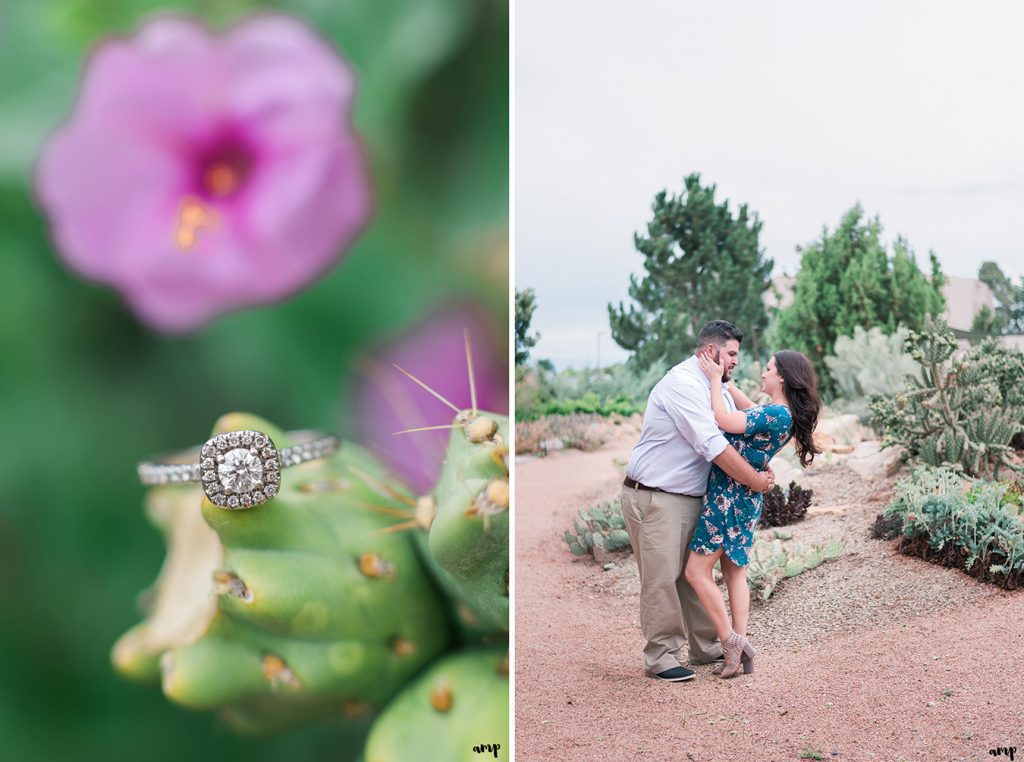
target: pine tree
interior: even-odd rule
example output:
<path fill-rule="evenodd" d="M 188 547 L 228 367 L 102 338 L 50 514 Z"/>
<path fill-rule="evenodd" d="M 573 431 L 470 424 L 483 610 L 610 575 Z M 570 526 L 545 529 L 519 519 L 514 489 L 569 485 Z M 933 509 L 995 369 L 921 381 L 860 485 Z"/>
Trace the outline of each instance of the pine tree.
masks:
<path fill-rule="evenodd" d="M 674 196 L 663 190 L 655 196 L 646 237 L 636 233 L 633 244 L 644 258 L 645 276 L 640 280 L 632 276 L 628 295 L 637 304 L 608 304 L 612 338 L 631 354 L 630 364 L 644 370 L 661 361 L 675 363 L 693 352 L 701 326 L 712 319 L 726 319 L 736 324 L 745 334 L 744 346 L 760 357 L 760 338 L 769 321 L 762 296 L 769 287 L 773 260 L 765 258 L 759 246 L 760 220 L 742 204 L 734 216 L 727 200 L 720 204 L 715 203 L 716 185 L 701 186 L 699 173 L 685 177 L 683 193 Z"/>
<path fill-rule="evenodd" d="M 529 351 L 536 343 L 540 337 L 538 332 L 531 336 L 528 334 L 533 313 L 536 307 L 535 294 L 531 287 L 522 291 L 516 290 L 515 317 L 516 345 L 515 364 L 519 366 L 525 363 L 529 356 Z"/>
<path fill-rule="evenodd" d="M 980 266 L 978 278 L 992 289 L 995 303 L 994 313 L 985 309 L 987 321 L 981 325 L 989 330 L 985 332 L 1005 334 L 1024 334 L 1024 277 L 1018 286 L 1013 285 L 1012 280 L 1002 272 L 997 263 L 988 260 Z"/>
<path fill-rule="evenodd" d="M 834 233 L 824 229 L 820 239 L 801 249 L 801 263 L 794 289 L 794 302 L 778 314 L 773 337 L 777 348 L 796 349 L 805 353 L 815 366 L 822 388 L 829 393 L 835 389 L 823 358 L 834 354 L 835 341 L 840 336 L 851 336 L 857 326 L 867 329 L 878 326 L 888 336 L 901 325 L 920 332 L 927 315 L 939 316 L 946 305 L 940 289 L 946 281 L 934 253 L 930 253 L 931 275 L 927 277 L 920 269 L 906 239 L 896 238 L 891 257 L 881 239 L 883 229 L 878 218 L 866 219 L 859 203 L 846 213 Z"/>

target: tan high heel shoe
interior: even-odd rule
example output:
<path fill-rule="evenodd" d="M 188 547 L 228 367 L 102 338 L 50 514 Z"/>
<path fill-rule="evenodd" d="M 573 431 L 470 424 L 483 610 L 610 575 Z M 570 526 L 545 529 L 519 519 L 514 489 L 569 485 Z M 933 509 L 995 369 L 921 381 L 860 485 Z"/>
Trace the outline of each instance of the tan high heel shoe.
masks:
<path fill-rule="evenodd" d="M 752 673 L 754 669 L 753 659 L 756 651 L 746 638 L 733 631 L 723 643 L 723 649 L 725 661 L 721 668 L 716 668 L 712 672 L 722 678 L 727 679 L 735 676 L 742 666 L 744 673 Z"/>

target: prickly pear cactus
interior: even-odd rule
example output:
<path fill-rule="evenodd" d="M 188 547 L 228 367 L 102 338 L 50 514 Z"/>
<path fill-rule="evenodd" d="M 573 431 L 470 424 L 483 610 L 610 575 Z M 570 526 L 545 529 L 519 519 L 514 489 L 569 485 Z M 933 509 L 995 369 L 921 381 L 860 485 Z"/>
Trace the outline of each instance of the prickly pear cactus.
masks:
<path fill-rule="evenodd" d="M 604 505 L 578 510 L 579 518 L 575 520 L 573 530 L 567 530 L 563 537 L 573 555 L 580 556 L 592 553 L 596 561 L 604 564 L 607 551 L 623 550 L 630 547 L 630 540 L 618 501 L 613 499 Z"/>
<path fill-rule="evenodd" d="M 419 540 L 425 544 L 431 558 L 441 570 L 437 575 L 444 589 L 458 599 L 480 626 L 507 631 L 509 614 L 509 520 L 508 417 L 484 412 L 464 411 L 458 415 L 448 446 L 444 467 L 431 497 L 426 517 L 421 513 L 421 526 L 430 528 L 426 539 L 419 533 Z"/>
<path fill-rule="evenodd" d="M 170 550 L 152 595 L 149 617 L 120 638 L 113 650 L 113 664 L 125 676 L 141 679 L 160 677 L 165 695 L 173 702 L 193 709 L 221 709 L 229 721 L 243 729 L 273 730 L 328 714 L 364 723 L 407 681 L 450 643 L 444 608 L 407 533 L 389 531 L 412 500 L 392 484 L 384 469 L 361 448 L 345 442 L 334 456 L 284 470 L 278 495 L 261 506 L 239 511 L 222 510 L 205 499 L 199 486 L 169 485 L 152 488 L 147 497 L 147 512 L 165 534 Z M 214 434 L 250 428 L 264 431 L 282 448 L 292 443 L 282 431 L 251 415 L 231 414 L 219 419 Z"/>
<path fill-rule="evenodd" d="M 832 539 L 822 545 L 805 548 L 801 545 L 788 546 L 783 543 L 792 537 L 792 533 L 775 530 L 772 540 L 757 539 L 751 550 L 747 573 L 748 583 L 752 593 L 765 600 L 771 596 L 781 579 L 793 577 L 809 569 L 815 568 L 825 561 L 835 559 L 842 553 L 843 545 L 838 539 Z"/>
<path fill-rule="evenodd" d="M 507 648 L 463 651 L 440 660 L 398 695 L 374 724 L 366 745 L 365 762 L 397 762 L 414 759 L 458 760 L 509 759 L 509 689 Z"/>

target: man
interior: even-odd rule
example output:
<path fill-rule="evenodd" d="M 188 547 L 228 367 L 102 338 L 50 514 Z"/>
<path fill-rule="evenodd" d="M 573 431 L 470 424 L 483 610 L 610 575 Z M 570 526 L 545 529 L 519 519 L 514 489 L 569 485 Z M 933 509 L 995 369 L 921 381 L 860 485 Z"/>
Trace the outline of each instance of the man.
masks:
<path fill-rule="evenodd" d="M 641 582 L 640 618 L 642 632 L 647 641 L 643 656 L 647 675 L 671 682 L 693 679 L 694 673 L 682 666 L 677 653 L 688 640 L 689 663 L 708 663 L 723 657 L 715 627 L 683 574 L 713 462 L 732 478 L 758 492 L 768 491 L 774 483 L 773 471 L 756 472 L 731 445 L 716 424 L 710 403 L 710 384 L 697 363 L 697 354 L 708 353 L 724 367 L 722 391 L 728 409 L 737 409 L 725 387 L 737 362 L 742 333 L 733 323 L 717 319 L 703 326 L 694 355 L 672 368 L 652 390 L 645 413 L 640 438 L 633 450 L 621 494 L 621 506 L 634 551 Z"/>

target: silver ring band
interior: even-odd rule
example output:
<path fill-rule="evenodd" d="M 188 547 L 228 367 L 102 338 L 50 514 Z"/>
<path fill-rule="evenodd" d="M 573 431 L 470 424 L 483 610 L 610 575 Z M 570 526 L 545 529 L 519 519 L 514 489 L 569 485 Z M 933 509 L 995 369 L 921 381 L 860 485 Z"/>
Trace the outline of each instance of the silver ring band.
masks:
<path fill-rule="evenodd" d="M 181 483 L 201 483 L 207 496 L 214 504 L 227 509 L 249 508 L 261 504 L 278 493 L 281 469 L 329 456 L 338 449 L 340 442 L 336 437 L 312 430 L 289 432 L 288 436 L 298 443 L 278 450 L 267 434 L 252 429 L 216 435 L 201 446 L 139 463 L 137 469 L 140 481 L 148 486 Z"/>

